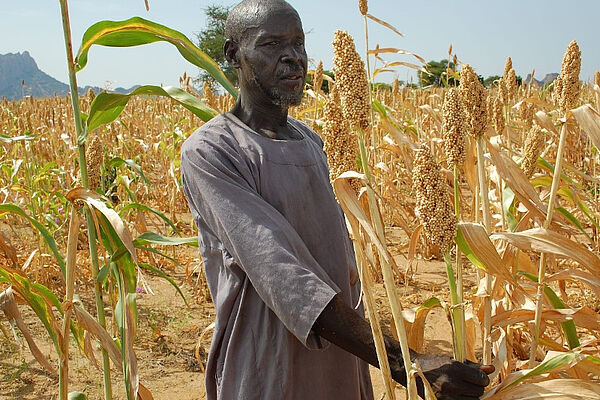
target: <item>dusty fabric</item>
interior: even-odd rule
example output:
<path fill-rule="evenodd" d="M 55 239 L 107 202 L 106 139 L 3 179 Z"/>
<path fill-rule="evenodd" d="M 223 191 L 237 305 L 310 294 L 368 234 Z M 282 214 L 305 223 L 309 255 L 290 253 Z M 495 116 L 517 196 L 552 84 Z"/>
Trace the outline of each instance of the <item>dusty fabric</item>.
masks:
<path fill-rule="evenodd" d="M 183 187 L 199 232 L 199 244 L 209 288 L 217 311 L 214 333 L 206 370 L 207 399 L 304 399 L 317 400 L 346 399 L 373 399 L 367 364 L 314 334 L 311 329 L 316 319 L 336 293 L 340 293 L 348 305 L 356 306 L 360 287 L 350 283 L 350 275 L 356 276 L 354 255 L 341 210 L 335 199 L 330 183 L 326 157 L 319 137 L 301 122 L 289 117 L 288 122 L 303 135 L 302 140 L 277 140 L 261 136 L 229 113 L 213 118 L 187 139 L 182 148 L 181 166 Z"/>

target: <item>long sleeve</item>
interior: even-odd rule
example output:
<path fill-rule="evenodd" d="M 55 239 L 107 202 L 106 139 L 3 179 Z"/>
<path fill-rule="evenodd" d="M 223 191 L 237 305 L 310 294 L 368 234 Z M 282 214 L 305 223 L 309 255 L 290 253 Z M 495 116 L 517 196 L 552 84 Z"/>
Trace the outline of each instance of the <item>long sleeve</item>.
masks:
<path fill-rule="evenodd" d="M 219 136 L 186 141 L 182 149 L 181 168 L 184 191 L 195 219 L 222 243 L 224 248 L 246 274 L 255 290 L 264 302 L 277 316 L 289 331 L 305 345 L 312 326 L 324 308 L 340 289 L 316 261 L 299 235 L 282 214 L 260 195 L 256 183 L 256 171 L 252 170 L 244 153 L 234 140 L 228 141 Z"/>

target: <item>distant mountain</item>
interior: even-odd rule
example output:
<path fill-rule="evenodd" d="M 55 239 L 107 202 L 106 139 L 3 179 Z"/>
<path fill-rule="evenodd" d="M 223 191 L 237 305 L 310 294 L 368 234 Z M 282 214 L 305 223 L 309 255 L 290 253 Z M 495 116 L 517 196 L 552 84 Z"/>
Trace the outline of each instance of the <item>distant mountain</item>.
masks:
<path fill-rule="evenodd" d="M 16 53 L 0 54 L 0 98 L 5 97 L 9 100 L 17 100 L 24 96 L 43 97 L 49 97 L 55 94 L 62 96 L 66 95 L 69 91 L 69 86 L 66 84 L 57 80 L 39 69 L 35 61 L 31 56 L 27 50 L 22 53 Z M 98 93 L 105 90 L 99 87 L 85 86 L 87 87 L 77 89 L 80 93 L 84 93 L 91 89 Z M 127 89 L 119 88 L 112 90 L 112 92 L 123 93 L 127 93 L 138 86 Z"/>
<path fill-rule="evenodd" d="M 543 87 L 548 84 L 552 82 L 557 78 L 559 74 L 557 73 L 549 73 L 541 80 L 534 79 L 534 81 L 538 86 Z M 531 74 L 528 74 L 524 82 L 526 84 L 528 84 L 531 80 Z"/>

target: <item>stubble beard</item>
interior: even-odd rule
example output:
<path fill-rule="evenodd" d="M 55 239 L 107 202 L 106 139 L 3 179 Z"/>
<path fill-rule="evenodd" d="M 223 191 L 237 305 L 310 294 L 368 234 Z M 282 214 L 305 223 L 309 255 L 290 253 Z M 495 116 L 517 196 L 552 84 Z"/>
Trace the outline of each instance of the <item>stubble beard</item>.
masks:
<path fill-rule="evenodd" d="M 302 100 L 303 94 L 303 84 L 298 91 L 289 93 L 281 90 L 280 88 L 276 87 L 267 88 L 258 78 L 258 75 L 256 71 L 254 66 L 251 66 L 252 76 L 252 80 L 261 90 L 271 101 L 274 105 L 284 108 L 288 108 L 292 106 L 296 106 L 300 105 Z"/>

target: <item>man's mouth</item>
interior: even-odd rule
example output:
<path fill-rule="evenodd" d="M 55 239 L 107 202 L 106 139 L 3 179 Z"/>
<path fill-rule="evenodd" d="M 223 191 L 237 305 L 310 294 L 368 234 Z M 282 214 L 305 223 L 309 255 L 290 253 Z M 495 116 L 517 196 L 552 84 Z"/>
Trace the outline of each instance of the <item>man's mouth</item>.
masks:
<path fill-rule="evenodd" d="M 303 78 L 303 75 L 299 73 L 297 74 L 289 74 L 282 77 L 282 79 L 287 80 L 293 81 L 298 80 Z"/>

